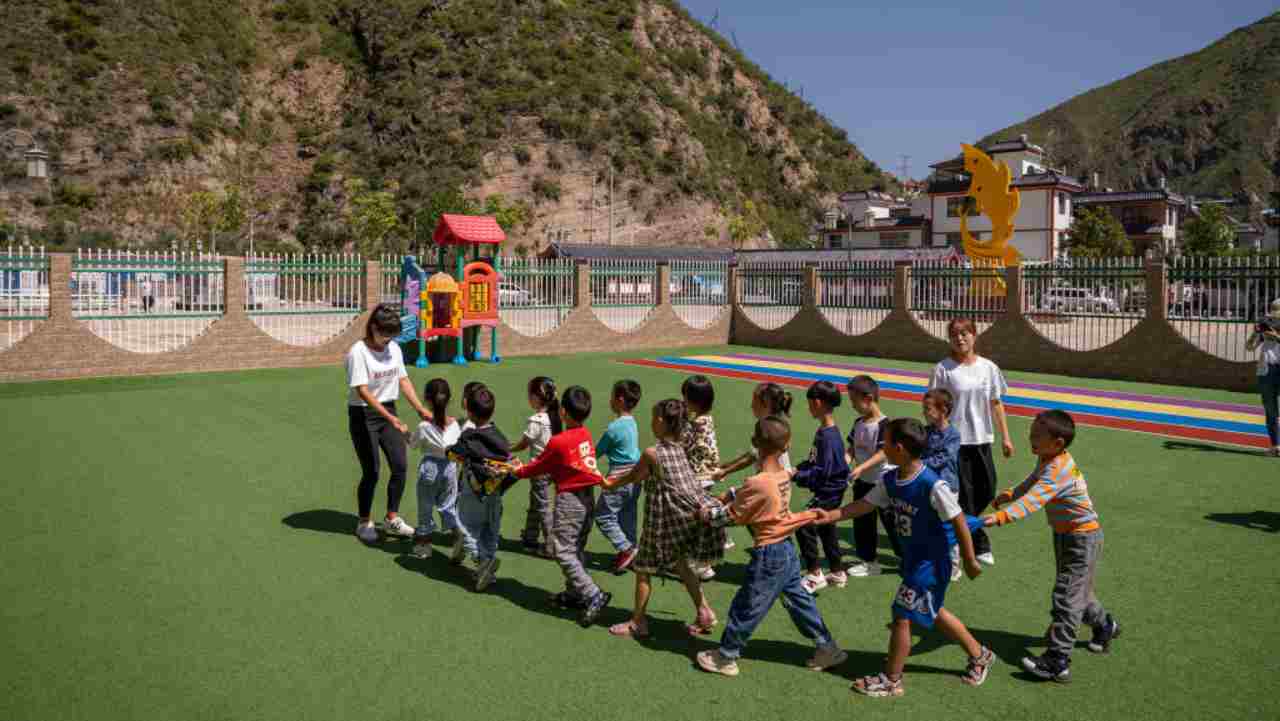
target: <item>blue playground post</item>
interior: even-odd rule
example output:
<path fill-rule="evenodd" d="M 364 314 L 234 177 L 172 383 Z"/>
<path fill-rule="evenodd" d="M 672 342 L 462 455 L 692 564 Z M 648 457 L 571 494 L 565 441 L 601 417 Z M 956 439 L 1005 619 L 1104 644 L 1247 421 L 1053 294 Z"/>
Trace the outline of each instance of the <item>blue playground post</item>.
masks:
<path fill-rule="evenodd" d="M 494 364 L 500 363 L 501 359 L 499 355 L 498 336 L 498 327 L 494 325 L 491 329 L 491 355 L 490 362 Z M 495 247 L 492 263 L 495 272 L 499 272 L 499 256 Z M 500 292 L 495 297 L 490 300 L 500 309 Z"/>
<path fill-rule="evenodd" d="M 457 338 L 456 351 L 452 364 L 463 366 L 467 365 L 464 348 L 465 330 L 464 328 Z M 463 272 L 465 256 L 465 249 L 459 248 L 456 258 L 456 271 L 455 278 L 461 283 L 463 276 Z"/>

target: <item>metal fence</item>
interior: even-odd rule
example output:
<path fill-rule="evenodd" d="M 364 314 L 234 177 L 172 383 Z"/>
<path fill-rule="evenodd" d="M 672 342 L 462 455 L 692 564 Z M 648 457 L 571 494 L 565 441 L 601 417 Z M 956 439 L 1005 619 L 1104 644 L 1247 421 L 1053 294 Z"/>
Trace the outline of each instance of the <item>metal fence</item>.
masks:
<path fill-rule="evenodd" d="M 800 310 L 805 290 L 805 264 L 797 262 L 774 262 L 742 265 L 738 266 L 737 301 L 745 315 L 755 324 L 765 330 L 777 329 L 789 322 Z"/>
<path fill-rule="evenodd" d="M 1048 339 L 1065 348 L 1086 351 L 1104 347 L 1122 338 L 1144 318 L 1147 301 L 1145 268 L 1142 258 L 1108 259 L 1073 259 L 1066 261 L 1036 265 L 1027 264 L 1022 267 L 1023 286 L 1022 291 L 1024 313 L 1030 323 Z"/>
<path fill-rule="evenodd" d="M 911 271 L 911 289 L 909 308 L 920 324 L 930 335 L 947 340 L 947 326 L 953 318 L 963 317 L 973 318 L 980 335 L 1005 311 L 1007 290 L 1003 267 L 975 267 L 944 261 L 915 261 Z"/>
<path fill-rule="evenodd" d="M 1280 296 L 1280 261 L 1275 257 L 1259 256 L 1239 258 L 1218 258 L 1188 257 L 1175 259 L 1168 266 L 1168 306 L 1170 324 L 1185 338 L 1204 351 L 1223 359 L 1242 362 L 1255 360 L 1257 356 L 1244 346 L 1256 323 L 1267 314 L 1270 302 Z"/>
<path fill-rule="evenodd" d="M 502 258 L 498 266 L 501 277 L 499 288 L 499 315 L 504 323 L 522 335 L 534 337 L 546 335 L 558 328 L 573 309 L 576 272 L 574 261 L 567 259 L 512 259 Z"/>
<path fill-rule="evenodd" d="M 728 290 L 728 262 L 685 259 L 671 259 L 670 264 L 670 301 L 676 314 L 690 327 L 698 329 L 707 329 L 716 323 L 729 306 Z"/>
<path fill-rule="evenodd" d="M 836 261 L 818 264 L 818 306 L 821 313 L 831 326 L 849 335 L 860 335 L 871 331 L 887 317 L 892 309 L 894 266 L 893 261 Z"/>
<path fill-rule="evenodd" d="M 244 267 L 246 288 L 245 309 L 255 325 L 277 340 L 290 345 L 307 347 L 319 345 L 339 335 L 362 313 L 364 306 L 364 262 L 359 256 L 347 254 L 320 254 L 316 255 L 274 255 L 248 257 Z"/>
<path fill-rule="evenodd" d="M 614 259 L 599 259 L 591 261 L 589 273 L 589 286 L 592 309 L 598 319 L 611 329 L 618 332 L 630 332 L 642 325 L 652 312 L 657 302 L 657 262 L 652 260 Z"/>
<path fill-rule="evenodd" d="M 0 351 L 6 350 L 27 336 L 38 322 L 47 318 L 49 303 L 49 261 L 43 247 L 25 246 L 8 246 L 0 251 Z"/>
<path fill-rule="evenodd" d="M 223 314 L 225 301 L 224 264 L 220 257 L 208 254 L 170 253 L 120 250 L 80 250 L 71 261 L 71 294 L 72 316 L 86 324 L 92 332 L 117 347 L 136 353 L 157 353 L 175 350 L 188 344 Z"/>

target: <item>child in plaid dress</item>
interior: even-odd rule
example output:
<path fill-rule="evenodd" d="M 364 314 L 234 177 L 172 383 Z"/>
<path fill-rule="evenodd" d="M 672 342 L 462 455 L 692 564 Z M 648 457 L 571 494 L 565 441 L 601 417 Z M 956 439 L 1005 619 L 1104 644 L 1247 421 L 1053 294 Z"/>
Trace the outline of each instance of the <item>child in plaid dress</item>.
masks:
<path fill-rule="evenodd" d="M 691 635 L 708 635 L 718 621 L 703 595 L 701 582 L 690 565 L 705 567 L 722 560 L 725 535 L 723 528 L 710 528 L 699 521 L 698 512 L 710 501 L 697 479 L 679 440 L 687 420 L 687 409 L 683 402 L 668 398 L 655 405 L 651 425 L 658 444 L 645 450 L 636 466 L 625 475 L 604 480 L 605 488 L 614 488 L 631 483 L 643 482 L 646 499 L 644 521 L 637 554 L 631 566 L 636 575 L 636 605 L 631 619 L 610 628 L 610 634 L 642 639 L 648 636 L 646 610 L 651 591 L 651 576 L 672 567 L 680 576 L 694 604 L 697 617 L 685 627 Z"/>

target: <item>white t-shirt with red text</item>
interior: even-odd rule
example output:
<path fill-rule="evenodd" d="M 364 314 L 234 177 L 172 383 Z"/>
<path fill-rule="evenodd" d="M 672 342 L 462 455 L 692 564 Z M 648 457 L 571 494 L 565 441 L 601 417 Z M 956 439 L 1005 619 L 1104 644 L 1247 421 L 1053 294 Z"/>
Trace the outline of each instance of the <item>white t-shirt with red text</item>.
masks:
<path fill-rule="evenodd" d="M 398 399 L 400 379 L 408 376 L 403 363 L 402 350 L 397 342 L 391 342 L 380 352 L 373 351 L 362 340 L 356 342 L 349 351 L 344 362 L 349 390 L 348 406 L 367 406 L 356 390 L 360 386 L 367 386 L 371 395 L 380 403 L 392 402 Z"/>

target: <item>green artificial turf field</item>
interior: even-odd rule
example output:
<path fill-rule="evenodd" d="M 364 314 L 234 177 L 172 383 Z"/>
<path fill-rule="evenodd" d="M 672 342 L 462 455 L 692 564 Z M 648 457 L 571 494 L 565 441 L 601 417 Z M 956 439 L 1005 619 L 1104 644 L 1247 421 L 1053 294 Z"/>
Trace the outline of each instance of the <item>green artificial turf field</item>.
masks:
<path fill-rule="evenodd" d="M 1174 443 L 1149 435 L 1082 427 L 1072 450 L 1087 477 L 1107 535 L 1098 593 L 1125 628 L 1110 657 L 1077 651 L 1070 686 L 1029 682 L 1016 663 L 1046 628 L 1053 568 L 1050 535 L 1042 517 L 992 532 L 998 564 L 976 580 L 953 584 L 946 603 L 1000 659 L 983 688 L 961 685 L 963 653 L 933 633 L 922 636 L 907 665 L 907 696 L 892 701 L 853 697 L 848 679 L 880 669 L 895 577 L 852 579 L 847 589 L 823 591 L 818 605 L 850 659 L 834 672 L 812 673 L 802 666 L 812 649 L 777 605 L 750 644 L 736 680 L 695 671 L 691 655 L 713 641 L 687 639 L 681 625 L 693 615 L 680 583 L 657 581 L 650 609 L 654 640 L 642 643 L 610 637 L 604 627 L 627 617 L 633 578 L 604 573 L 613 551 L 596 531 L 588 548 L 594 576 L 615 600 L 598 625 L 586 631 L 546 602 L 563 583 L 556 564 L 523 554 L 515 540 L 527 504 L 523 485 L 506 495 L 501 571 L 490 592 L 473 594 L 441 553 L 425 562 L 407 558 L 408 543 L 366 549 L 352 537 L 358 468 L 346 433 L 344 374 L 337 368 L 0 386 L 3 421 L 3 602 L 0 719 L 16 721 L 266 719 L 777 719 L 860 718 L 1211 719 L 1277 718 L 1280 628 L 1268 606 L 1280 592 L 1280 462 L 1238 449 Z M 681 374 L 618 364 L 615 359 L 655 353 L 507 359 L 503 364 L 410 369 L 416 387 L 440 373 L 459 391 L 464 381 L 479 378 L 497 390 L 499 425 L 514 439 L 528 414 L 523 384 L 537 373 L 589 387 L 598 402 L 589 426 L 597 436 L 609 419 L 605 397 L 613 380 L 633 376 L 645 388 L 638 418 L 647 445 L 649 408 L 658 399 L 677 396 Z M 748 448 L 750 382 L 716 378 L 720 452 L 728 457 Z M 747 561 L 745 529 L 732 530 L 738 544 L 707 591 L 722 623 Z M 1254 403 L 1251 396 L 1009 373 L 1012 378 Z M 1003 487 L 1030 470 L 1026 419 L 1010 418 L 1018 455 L 998 462 Z M 804 457 L 815 426 L 797 405 L 792 457 Z M 403 513 L 416 521 L 413 454 Z M 918 405 L 889 401 L 888 415 L 919 415 Z M 853 415 L 846 404 L 837 417 L 846 431 Z M 382 513 L 385 469 L 374 512 Z M 864 361 L 920 369 L 926 365 Z"/>

